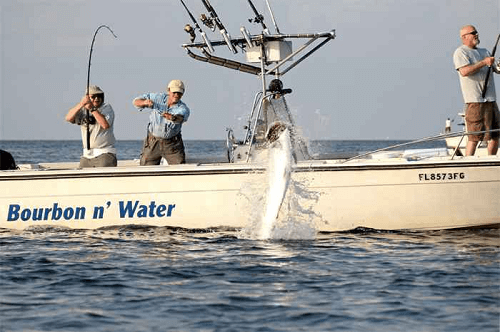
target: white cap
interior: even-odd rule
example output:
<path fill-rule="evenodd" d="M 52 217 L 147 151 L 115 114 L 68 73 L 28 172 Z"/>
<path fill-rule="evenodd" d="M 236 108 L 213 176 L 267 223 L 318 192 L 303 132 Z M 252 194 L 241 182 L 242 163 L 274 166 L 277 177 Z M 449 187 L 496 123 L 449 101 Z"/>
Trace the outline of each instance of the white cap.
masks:
<path fill-rule="evenodd" d="M 183 94 L 185 90 L 184 83 L 180 80 L 173 80 L 169 83 L 167 88 L 172 92 L 179 92 Z"/>
<path fill-rule="evenodd" d="M 89 95 L 104 94 L 104 93 L 101 89 L 101 88 L 95 85 L 90 85 L 88 89 L 88 93 Z"/>

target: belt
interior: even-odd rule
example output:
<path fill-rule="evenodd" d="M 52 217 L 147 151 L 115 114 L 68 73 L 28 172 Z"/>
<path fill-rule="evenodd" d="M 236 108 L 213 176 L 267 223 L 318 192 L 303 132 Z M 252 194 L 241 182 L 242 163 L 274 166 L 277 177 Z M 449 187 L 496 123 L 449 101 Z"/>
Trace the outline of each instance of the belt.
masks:
<path fill-rule="evenodd" d="M 107 147 L 109 148 L 99 149 L 96 148 L 88 150 L 87 149 L 83 149 L 83 156 L 87 158 L 94 158 L 106 153 L 109 153 L 116 154 L 116 148 L 112 147 Z"/>
<path fill-rule="evenodd" d="M 171 141 L 175 141 L 180 139 L 181 137 L 181 133 L 179 133 L 176 135 L 169 138 L 159 137 L 154 135 L 150 132 L 148 133 L 150 137 L 153 137 L 158 140 Z"/>

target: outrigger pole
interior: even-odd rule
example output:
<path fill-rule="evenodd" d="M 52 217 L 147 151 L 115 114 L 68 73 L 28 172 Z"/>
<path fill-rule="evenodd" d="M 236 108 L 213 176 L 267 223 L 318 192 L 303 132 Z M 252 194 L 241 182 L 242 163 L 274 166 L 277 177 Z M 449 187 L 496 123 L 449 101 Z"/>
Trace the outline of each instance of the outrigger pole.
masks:
<path fill-rule="evenodd" d="M 96 30 L 93 36 L 89 56 L 88 67 L 87 76 L 86 91 L 86 95 L 89 96 L 90 75 L 91 61 L 93 49 L 93 47 L 95 40 L 97 34 L 101 28 L 105 28 L 109 30 L 114 37 L 117 38 L 117 37 L 114 33 L 109 27 L 105 25 L 100 25 Z M 90 112 L 87 108 L 86 111 L 86 118 L 87 124 L 86 135 L 87 133 L 86 142 L 87 150 L 90 150 L 90 125 L 89 127 L 90 119 Z"/>

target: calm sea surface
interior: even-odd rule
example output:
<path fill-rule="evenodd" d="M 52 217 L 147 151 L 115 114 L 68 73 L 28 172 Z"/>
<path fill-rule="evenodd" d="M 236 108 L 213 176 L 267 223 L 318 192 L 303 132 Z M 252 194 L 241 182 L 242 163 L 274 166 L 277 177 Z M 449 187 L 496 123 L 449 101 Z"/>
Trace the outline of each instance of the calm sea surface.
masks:
<path fill-rule="evenodd" d="M 328 331 L 500 331 L 500 229 L 421 232 L 388 232 L 365 230 L 337 233 L 319 233 L 314 240 L 250 240 L 235 230 L 220 229 L 201 231 L 145 227 L 119 227 L 107 229 L 74 231 L 54 228 L 31 229 L 23 231 L 0 230 L 0 331 Z M 0 141 L 0 148 L 11 152 L 17 163 L 63 161 L 79 161 L 81 141 Z M 369 151 L 402 142 L 392 141 L 320 141 L 311 143 L 312 153 L 339 153 L 349 151 Z M 185 141 L 188 155 L 224 157 L 225 141 Z M 118 141 L 118 159 L 139 158 L 141 141 Z M 443 143 L 428 143 L 425 147 L 443 147 Z"/>

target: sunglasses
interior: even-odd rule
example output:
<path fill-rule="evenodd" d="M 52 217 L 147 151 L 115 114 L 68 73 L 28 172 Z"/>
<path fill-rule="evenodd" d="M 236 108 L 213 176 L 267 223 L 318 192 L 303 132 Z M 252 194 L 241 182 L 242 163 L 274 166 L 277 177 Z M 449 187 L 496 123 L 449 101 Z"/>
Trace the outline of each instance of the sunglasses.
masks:
<path fill-rule="evenodd" d="M 92 99 L 98 99 L 96 98 L 102 99 L 103 97 L 103 95 L 102 94 L 98 94 L 96 95 L 91 95 L 89 96 L 91 100 Z"/>
<path fill-rule="evenodd" d="M 474 31 L 467 33 L 462 36 L 463 37 L 469 34 L 473 35 L 477 35 L 478 33 L 475 29 Z"/>

